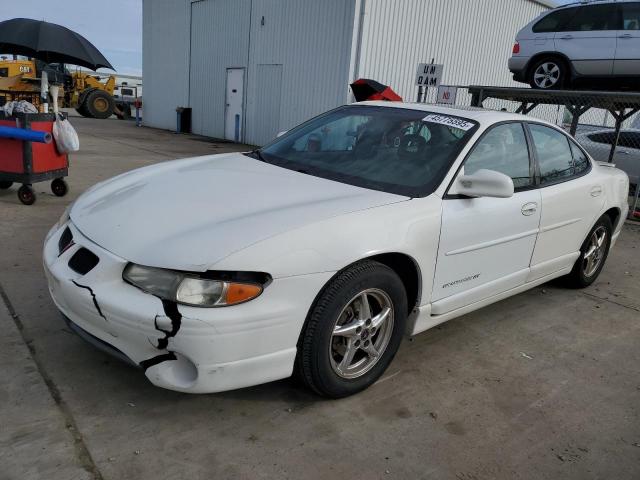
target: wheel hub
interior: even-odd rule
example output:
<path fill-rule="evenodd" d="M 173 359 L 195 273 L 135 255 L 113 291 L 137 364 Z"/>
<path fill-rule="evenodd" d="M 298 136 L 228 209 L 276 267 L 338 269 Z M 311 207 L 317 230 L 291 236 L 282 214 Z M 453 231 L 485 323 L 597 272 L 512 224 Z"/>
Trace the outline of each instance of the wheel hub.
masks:
<path fill-rule="evenodd" d="M 391 299 L 384 291 L 377 289 L 367 289 L 353 297 L 342 310 L 335 323 L 329 347 L 329 356 L 332 369 L 338 375 L 343 378 L 351 379 L 360 377 L 370 370 L 380 359 L 387 347 L 393 331 L 393 305 Z"/>
<path fill-rule="evenodd" d="M 582 267 L 583 273 L 587 278 L 593 276 L 598 269 L 606 252 L 607 244 L 606 240 L 607 238 L 607 231 L 604 226 L 600 226 L 592 233 L 583 257 L 583 263 Z"/>

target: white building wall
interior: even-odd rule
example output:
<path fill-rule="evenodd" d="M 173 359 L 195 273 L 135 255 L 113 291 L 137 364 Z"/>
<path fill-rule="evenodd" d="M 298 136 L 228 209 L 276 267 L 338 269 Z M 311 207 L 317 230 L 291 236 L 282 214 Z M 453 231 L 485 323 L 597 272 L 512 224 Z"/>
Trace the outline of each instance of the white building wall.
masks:
<path fill-rule="evenodd" d="M 548 8 L 541 3 L 531 0 L 361 0 L 363 7 L 361 41 L 355 77 L 371 78 L 390 86 L 407 101 L 416 101 L 417 89 L 414 85 L 417 62 L 429 63 L 433 57 L 436 63 L 444 64 L 442 84 L 467 85 L 471 84 L 504 86 L 517 85 L 512 79 L 507 64 L 517 32 L 530 21 Z"/>
<path fill-rule="evenodd" d="M 189 0 L 143 0 L 143 30 L 144 116 L 143 123 L 147 126 L 166 129 L 176 129 L 176 116 L 175 107 L 188 105 L 189 46 Z"/>
<path fill-rule="evenodd" d="M 143 0 L 144 123 L 150 126 L 175 129 L 176 106 L 192 106 L 193 133 L 224 138 L 226 68 L 246 67 L 244 137 L 246 143 L 263 144 L 279 131 L 288 129 L 317 114 L 350 101 L 348 84 L 358 77 L 371 78 L 391 86 L 408 101 L 415 101 L 417 91 L 414 82 L 416 63 L 432 60 L 445 64 L 443 84 L 464 84 L 515 85 L 506 66 L 517 31 L 546 8 L 542 0 L 279 0 Z"/>

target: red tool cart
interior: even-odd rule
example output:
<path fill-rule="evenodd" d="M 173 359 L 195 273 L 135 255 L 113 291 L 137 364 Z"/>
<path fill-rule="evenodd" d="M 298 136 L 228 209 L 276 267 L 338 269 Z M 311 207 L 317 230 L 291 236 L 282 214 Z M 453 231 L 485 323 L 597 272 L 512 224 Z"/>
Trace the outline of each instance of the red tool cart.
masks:
<path fill-rule="evenodd" d="M 63 197 L 68 191 L 68 187 L 63 178 L 68 175 L 68 154 L 58 154 L 55 146 L 55 142 L 43 143 L 12 138 L 0 138 L 0 189 L 9 189 L 14 182 L 23 184 L 18 190 L 18 197 L 23 204 L 30 205 L 36 201 L 36 195 L 31 184 L 51 180 L 51 190 L 57 196 Z M 12 116 L 7 116 L 0 111 L 0 127 L 10 127 L 51 134 L 55 118 L 54 114 L 34 114 L 16 113 Z"/>

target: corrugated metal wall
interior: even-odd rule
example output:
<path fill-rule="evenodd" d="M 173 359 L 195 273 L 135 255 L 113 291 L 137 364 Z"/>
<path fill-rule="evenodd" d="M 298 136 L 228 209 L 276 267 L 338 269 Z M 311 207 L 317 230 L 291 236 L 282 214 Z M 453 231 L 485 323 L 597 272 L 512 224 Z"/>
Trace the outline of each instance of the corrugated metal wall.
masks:
<path fill-rule="evenodd" d="M 517 32 L 547 7 L 531 0 L 364 0 L 364 16 L 362 24 L 360 55 L 356 76 L 375 79 L 391 86 L 407 101 L 415 101 L 418 89 L 414 85 L 417 63 L 434 61 L 444 64 L 443 84 L 461 85 L 480 84 L 505 86 L 514 85 L 507 64 Z"/>
<path fill-rule="evenodd" d="M 249 35 L 251 8 L 251 0 L 205 0 L 191 3 L 191 59 L 189 89 L 189 99 L 192 110 L 192 131 L 197 134 L 220 138 L 224 138 L 226 68 L 247 66 L 249 51 Z"/>
<path fill-rule="evenodd" d="M 224 136 L 225 90 L 226 68 L 247 67 L 244 142 L 262 144 L 275 132 L 288 129 L 312 116 L 344 103 L 349 100 L 350 64 L 354 16 L 361 1 L 364 6 L 360 48 L 353 77 L 369 77 L 390 85 L 408 100 L 416 100 L 414 77 L 417 63 L 435 58 L 436 62 L 445 64 L 443 84 L 513 85 L 507 63 L 516 32 L 546 8 L 531 0 L 232 0 L 143 0 L 143 49 L 145 124 L 163 128 L 175 128 L 175 106 L 188 105 L 193 108 L 193 132 L 218 138 Z M 268 118 L 257 110 L 263 108 L 262 96 L 280 97 L 280 110 L 271 109 Z M 265 84 L 257 65 L 281 65 L 278 75 L 271 75 Z"/>
<path fill-rule="evenodd" d="M 143 62 L 144 84 L 144 125 L 173 130 L 176 126 L 176 107 L 188 105 L 189 45 L 189 16 L 190 2 L 186 0 L 143 0 Z"/>
<path fill-rule="evenodd" d="M 289 0 L 253 0 L 251 19 L 251 34 L 247 92 L 246 141 L 255 144 L 263 144 L 279 131 L 288 129 L 309 118 L 346 102 L 348 97 L 348 77 L 354 9 L 354 0 L 319 0 L 311 1 Z M 268 118 L 269 126 L 260 125 L 266 118 L 257 111 L 261 108 L 260 96 L 279 95 L 281 100 L 278 118 Z M 282 65 L 281 92 L 274 92 L 273 75 L 267 85 L 260 77 L 258 65 Z"/>

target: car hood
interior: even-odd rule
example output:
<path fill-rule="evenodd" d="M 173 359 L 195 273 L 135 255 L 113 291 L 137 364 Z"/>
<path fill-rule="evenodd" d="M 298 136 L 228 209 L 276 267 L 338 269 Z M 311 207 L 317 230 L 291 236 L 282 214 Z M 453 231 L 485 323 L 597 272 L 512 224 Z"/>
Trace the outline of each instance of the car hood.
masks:
<path fill-rule="evenodd" d="M 221 259 L 254 243 L 313 222 L 352 212 L 406 200 L 407 197 L 366 189 L 312 176 L 275 166 L 238 153 L 177 160 L 135 170 L 94 186 L 79 198 L 70 211 L 71 220 L 84 235 L 103 248 L 129 261 L 143 265 L 194 271 L 203 271 Z"/>

